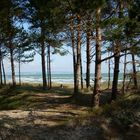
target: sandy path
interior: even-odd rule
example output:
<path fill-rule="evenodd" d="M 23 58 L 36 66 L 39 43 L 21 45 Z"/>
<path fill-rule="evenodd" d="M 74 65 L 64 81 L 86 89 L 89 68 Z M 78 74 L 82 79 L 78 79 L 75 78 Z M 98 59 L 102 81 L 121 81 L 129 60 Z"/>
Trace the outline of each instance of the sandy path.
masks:
<path fill-rule="evenodd" d="M 33 101 L 34 106 L 32 107 L 27 108 L 23 110 L 22 109 L 10 110 L 6 110 L 0 111 L 0 140 L 2 139 L 9 140 L 7 139 L 14 140 L 45 140 L 45 139 L 50 140 L 61 139 L 61 138 L 69 140 L 70 139 L 80 139 L 82 135 L 82 131 L 88 131 L 88 128 L 82 129 L 77 126 L 77 129 L 76 125 L 71 123 L 71 119 L 72 119 L 82 114 L 86 114 L 88 110 L 87 107 L 78 106 L 67 102 L 69 96 L 63 96 L 59 94 L 48 94 L 39 93 L 34 95 Z M 75 129 L 76 129 L 76 133 L 75 134 Z M 96 128 L 95 125 L 94 128 Z"/>

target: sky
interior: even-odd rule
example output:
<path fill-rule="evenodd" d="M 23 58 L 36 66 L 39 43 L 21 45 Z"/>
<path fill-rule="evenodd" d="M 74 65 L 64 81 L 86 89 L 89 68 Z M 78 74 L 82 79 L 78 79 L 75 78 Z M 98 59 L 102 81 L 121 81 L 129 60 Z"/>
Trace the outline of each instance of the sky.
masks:
<path fill-rule="evenodd" d="M 73 61 L 72 61 L 73 59 L 71 54 L 68 54 L 64 56 L 60 56 L 59 54 L 55 55 L 52 55 L 51 60 L 51 65 L 52 73 L 64 73 L 64 72 L 68 73 L 72 73 L 73 71 Z M 41 59 L 40 55 L 37 54 L 34 59 L 34 61 L 29 63 L 23 64 L 21 66 L 21 72 L 31 72 L 35 73 L 37 72 L 41 72 Z M 10 73 L 11 71 L 10 61 L 8 59 L 4 61 L 5 68 L 6 72 Z M 108 71 L 108 66 L 107 62 L 103 62 L 102 65 L 102 73 L 107 73 Z M 86 73 L 86 58 L 85 53 L 82 57 L 83 61 L 82 60 L 83 64 L 83 73 Z M 122 63 L 123 58 L 121 59 L 120 68 L 120 72 L 123 72 L 123 61 Z M 94 73 L 94 62 L 92 62 L 91 67 L 91 73 Z M 16 63 L 15 65 L 16 70 L 15 68 L 16 73 L 18 73 L 18 66 Z M 127 60 L 130 59 L 130 55 L 129 57 L 128 55 Z M 103 55 L 102 58 L 106 57 L 107 56 Z M 130 65 L 129 67 L 128 65 L 128 69 L 131 69 Z M 113 66 L 112 64 L 112 69 L 110 70 L 113 70 Z"/>
<path fill-rule="evenodd" d="M 52 55 L 51 58 L 51 67 L 52 73 L 65 73 L 63 72 L 69 73 L 73 73 L 73 60 L 72 53 L 64 56 L 60 56 L 59 54 Z M 36 54 L 35 58 L 34 56 L 34 61 L 29 63 L 23 64 L 21 66 L 21 72 L 31 72 L 35 73 L 37 72 L 41 72 L 41 58 L 39 54 Z M 83 73 L 86 73 L 86 60 L 85 49 L 85 45 L 82 50 L 82 59 L 83 69 Z M 11 67 L 10 62 L 7 58 L 4 62 L 5 70 L 7 73 L 11 73 Z M 107 62 L 103 62 L 101 68 L 102 73 L 108 73 L 108 66 Z M 120 71 L 122 74 L 123 70 L 123 61 L 124 57 L 122 57 L 120 61 Z M 91 65 L 91 73 L 94 73 L 94 62 L 92 62 Z M 129 64 L 127 67 L 129 71 L 132 71 L 132 65 Z M 29 25 L 25 23 L 24 22 L 24 27 L 27 31 L 28 29 Z M 19 65 L 15 64 L 15 72 L 18 73 L 18 66 Z M 71 53 L 71 48 L 66 46 L 62 47 L 66 49 L 68 49 Z M 131 55 L 127 56 L 127 61 L 131 61 Z M 106 55 L 102 55 L 102 58 L 108 57 Z M 112 64 L 111 72 L 112 74 L 113 72 L 113 66 Z M 114 60 L 113 58 L 112 60 Z"/>
<path fill-rule="evenodd" d="M 59 54 L 56 54 L 51 56 L 51 67 L 52 73 L 64 73 L 64 72 L 68 73 L 72 73 L 73 71 L 73 58 L 71 54 L 68 54 L 64 56 L 60 56 Z M 36 55 L 33 62 L 28 63 L 24 64 L 21 65 L 21 72 L 31 72 L 36 73 L 41 72 L 41 58 L 39 54 L 36 54 Z M 83 73 L 86 73 L 86 62 L 85 47 L 83 47 L 82 50 L 82 59 L 83 69 Z M 8 59 L 4 61 L 5 69 L 7 73 L 11 73 L 11 69 L 10 62 Z M 102 73 L 107 73 L 108 71 L 108 66 L 107 62 L 103 62 L 101 68 Z M 120 72 L 123 72 L 123 62 L 122 62 L 124 58 L 122 57 L 120 62 Z M 94 73 L 94 62 L 92 62 L 91 65 L 91 73 Z M 19 65 L 15 64 L 15 72 L 18 73 L 18 66 Z M 27 31 L 29 25 L 25 23 L 24 26 L 24 27 Z M 66 46 L 63 47 L 71 52 L 71 48 Z M 102 58 L 108 57 L 106 55 L 102 55 Z M 128 55 L 127 60 L 131 60 L 130 55 L 129 57 Z M 113 73 L 113 66 L 112 64 L 111 72 Z M 128 66 L 128 69 L 131 70 L 131 66 Z"/>
<path fill-rule="evenodd" d="M 69 56 L 62 56 L 56 55 L 51 58 L 51 63 L 52 71 L 64 71 L 71 72 L 72 70 L 72 65 L 71 58 L 70 54 Z M 34 61 L 29 63 L 22 64 L 21 67 L 21 71 L 24 72 L 41 72 L 41 56 L 37 54 L 34 58 Z M 10 62 L 8 59 L 4 61 L 6 72 L 10 72 L 11 69 Z M 16 71 L 18 71 L 18 66 L 19 65 L 15 64 Z"/>

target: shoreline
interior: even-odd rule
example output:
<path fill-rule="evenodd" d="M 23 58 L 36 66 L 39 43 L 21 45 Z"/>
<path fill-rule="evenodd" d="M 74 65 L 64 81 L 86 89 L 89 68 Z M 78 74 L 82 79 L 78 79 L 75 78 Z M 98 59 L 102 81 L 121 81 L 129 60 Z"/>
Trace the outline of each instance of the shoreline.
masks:
<path fill-rule="evenodd" d="M 28 84 L 40 84 L 38 85 L 42 84 L 42 81 L 26 81 L 25 79 L 25 81 L 21 79 L 21 83 Z M 52 80 L 52 84 L 60 85 L 58 84 L 67 85 L 72 85 L 75 83 L 73 82 L 63 82 L 65 81 L 61 82 L 63 81 L 57 82 Z M 104 83 L 108 83 L 108 81 L 106 80 L 102 80 L 101 83 L 103 84 Z M 9 84 L 13 82 L 11 80 L 7 80 L 7 84 Z M 93 84 L 94 86 L 94 81 L 93 80 L 90 82 L 92 86 Z M 123 80 L 118 80 L 118 84 L 119 83 L 123 82 Z M 19 81 L 20 80 L 16 79 L 16 83 L 19 83 Z M 110 80 L 110 84 L 111 83 L 114 81 Z M 86 85 L 86 82 L 83 82 L 84 85 Z M 129 80 L 124 80 L 127 82 L 129 82 Z"/>
<path fill-rule="evenodd" d="M 73 84 L 74 82 L 73 74 L 71 73 L 56 73 L 52 74 L 52 83 L 65 84 Z M 36 83 L 41 84 L 42 82 L 42 77 L 41 73 L 36 73 L 38 74 L 33 73 L 29 73 L 25 74 L 26 73 L 21 73 L 21 81 L 24 83 Z M 108 82 L 108 74 L 106 73 L 104 73 L 102 74 L 101 83 Z M 12 82 L 11 79 L 12 78 L 11 75 L 7 74 L 9 75 L 6 75 L 7 82 Z M 94 74 L 91 74 L 90 84 L 91 83 L 93 86 L 94 82 Z M 123 80 L 122 73 L 120 73 L 119 80 L 119 82 L 122 82 Z M 86 76 L 84 72 L 83 77 L 83 81 L 84 85 L 86 83 L 85 78 L 86 80 Z M 18 84 L 19 78 L 17 74 L 16 73 L 16 77 L 15 77 Z M 112 82 L 113 78 L 113 74 L 111 74 L 110 78 L 110 82 Z M 125 79 L 128 80 L 129 82 L 129 79 Z"/>

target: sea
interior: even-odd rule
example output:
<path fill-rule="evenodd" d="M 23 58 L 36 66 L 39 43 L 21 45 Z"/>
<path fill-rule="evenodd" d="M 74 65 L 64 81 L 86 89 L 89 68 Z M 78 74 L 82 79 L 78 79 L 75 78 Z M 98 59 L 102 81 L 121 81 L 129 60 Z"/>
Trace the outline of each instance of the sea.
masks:
<path fill-rule="evenodd" d="M 73 73 L 69 72 L 54 72 L 56 73 L 52 73 L 52 82 L 56 83 L 65 84 L 71 84 L 75 81 L 73 80 L 74 78 Z M 27 83 L 25 82 L 30 83 L 41 83 L 42 81 L 42 74 L 39 72 L 22 72 L 21 75 L 21 81 Z M 108 81 L 108 74 L 106 73 L 102 73 L 102 77 L 101 81 L 104 82 Z M 11 75 L 10 73 L 6 75 L 6 80 L 9 82 L 11 82 Z M 121 72 L 119 75 L 119 81 L 121 82 L 123 78 L 123 74 Z M 91 79 L 90 80 L 92 84 L 94 81 L 94 75 L 92 72 L 91 77 Z M 85 83 L 86 76 L 85 72 L 83 75 L 83 80 Z M 113 78 L 113 75 L 111 72 L 110 78 L 111 82 Z M 18 82 L 19 77 L 17 73 L 16 76 L 16 81 Z"/>

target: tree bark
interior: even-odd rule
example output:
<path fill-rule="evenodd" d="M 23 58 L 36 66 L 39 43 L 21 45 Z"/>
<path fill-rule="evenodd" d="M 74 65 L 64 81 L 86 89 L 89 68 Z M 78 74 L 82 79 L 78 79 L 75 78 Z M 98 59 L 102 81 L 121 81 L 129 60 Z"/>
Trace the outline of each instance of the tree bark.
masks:
<path fill-rule="evenodd" d="M 133 76 L 134 88 L 137 89 L 138 88 L 137 75 L 136 69 L 135 58 L 134 54 L 132 52 L 131 57 L 132 55 L 132 60 L 133 72 Z"/>
<path fill-rule="evenodd" d="M 86 67 L 86 88 L 89 89 L 90 85 L 90 64 L 91 62 L 90 61 L 91 57 L 90 59 L 91 55 L 90 57 L 91 53 L 90 55 L 91 50 L 90 41 L 91 35 L 91 31 L 88 29 L 86 37 L 87 37 L 87 41 L 86 50 L 86 56 L 87 60 Z"/>
<path fill-rule="evenodd" d="M 41 53 L 42 67 L 42 73 L 43 85 L 43 89 L 46 89 L 47 84 L 46 79 L 46 72 L 45 59 L 45 49 L 43 45 L 41 49 Z"/>
<path fill-rule="evenodd" d="M 81 89 L 83 89 L 83 76 L 82 63 L 82 56 L 80 56 L 80 66 L 81 78 Z"/>
<path fill-rule="evenodd" d="M 21 62 L 20 58 L 21 60 L 20 55 L 20 47 L 19 50 L 19 58 L 18 62 L 19 70 L 19 85 L 21 85 Z"/>
<path fill-rule="evenodd" d="M 93 98 L 92 105 L 95 105 L 93 106 L 98 107 L 99 105 L 100 91 L 101 93 L 100 89 L 101 91 L 100 86 L 101 88 L 101 35 L 100 20 L 101 12 L 101 8 L 98 8 L 96 12 L 96 51 L 95 66 L 95 78 L 94 83 Z"/>
<path fill-rule="evenodd" d="M 5 70 L 3 62 L 3 58 L 2 61 L 2 65 L 3 75 L 4 83 L 6 86 L 6 77 Z"/>
<path fill-rule="evenodd" d="M 80 83 L 80 66 L 81 68 L 80 64 L 81 50 L 81 27 L 80 23 L 81 25 L 81 20 L 79 15 L 77 15 L 78 24 L 77 27 L 77 56 L 76 71 L 76 93 L 80 92 L 79 91 Z"/>
<path fill-rule="evenodd" d="M 117 53 L 114 58 L 114 64 L 115 62 L 114 67 L 113 81 L 112 88 L 112 100 L 116 100 L 116 98 L 118 91 L 118 84 L 119 70 L 120 55 L 119 47 L 120 49 L 120 43 L 116 43 L 119 45 L 115 45 L 115 53 Z"/>
<path fill-rule="evenodd" d="M 121 40 L 119 39 L 114 42 L 116 43 L 115 46 L 114 51 L 116 55 L 115 54 L 114 61 L 115 65 L 114 66 L 114 73 L 113 77 L 112 92 L 112 100 L 116 100 L 117 95 L 118 91 L 118 84 L 119 72 L 119 68 L 120 56 L 121 46 L 121 42 L 120 44 Z M 118 15 L 119 13 L 119 18 L 122 18 L 123 15 L 122 10 L 122 4 L 121 0 L 119 0 L 119 10 Z"/>
<path fill-rule="evenodd" d="M 45 57 L 45 42 L 44 44 L 45 36 L 45 32 L 43 23 L 42 21 L 41 34 L 41 54 L 42 68 L 42 73 L 43 85 L 43 89 L 46 89 L 47 84 L 46 77 L 46 70 Z"/>
<path fill-rule="evenodd" d="M 126 73 L 126 65 L 127 65 L 126 61 L 127 55 L 127 51 L 125 51 L 124 61 L 124 65 L 123 76 L 123 81 L 122 85 L 123 84 L 122 89 L 123 95 L 125 92 L 125 85 Z"/>
<path fill-rule="evenodd" d="M 13 48 L 12 47 L 8 48 L 10 49 L 10 58 L 11 64 L 12 78 L 12 85 L 15 86 L 16 85 L 15 72 L 14 62 L 13 53 Z"/>
<path fill-rule="evenodd" d="M 2 61 L 0 59 L 0 85 L 3 85 L 3 81 L 2 74 Z"/>
<path fill-rule="evenodd" d="M 108 90 L 110 87 L 110 73 L 111 69 L 110 64 L 110 58 L 108 61 Z M 108 51 L 108 55 L 109 57 L 109 53 Z"/>
<path fill-rule="evenodd" d="M 48 52 L 47 57 L 48 55 L 47 61 L 48 70 L 47 68 L 48 71 L 48 86 L 51 90 L 52 86 L 51 77 L 51 66 L 50 53 L 50 44 L 48 47 Z"/>
<path fill-rule="evenodd" d="M 73 67 L 74 81 L 74 93 L 76 93 L 76 78 L 77 80 L 76 75 L 76 56 L 75 43 L 74 34 L 74 30 L 73 25 L 74 27 L 73 22 L 73 17 L 71 17 L 70 29 L 71 35 L 71 41 L 72 47 L 73 61 Z"/>
<path fill-rule="evenodd" d="M 49 87 L 49 59 L 48 56 L 49 58 L 48 54 L 48 50 L 47 51 L 47 79 L 48 89 Z M 47 48 L 48 49 L 48 46 Z"/>
<path fill-rule="evenodd" d="M 19 62 L 19 85 L 21 85 L 21 68 L 20 59 Z"/>
<path fill-rule="evenodd" d="M 4 84 L 3 83 L 2 72 L 2 54 L 0 49 L 0 85 Z"/>

